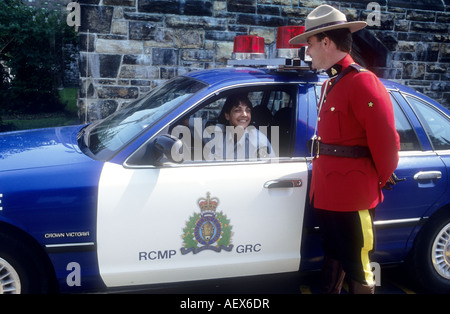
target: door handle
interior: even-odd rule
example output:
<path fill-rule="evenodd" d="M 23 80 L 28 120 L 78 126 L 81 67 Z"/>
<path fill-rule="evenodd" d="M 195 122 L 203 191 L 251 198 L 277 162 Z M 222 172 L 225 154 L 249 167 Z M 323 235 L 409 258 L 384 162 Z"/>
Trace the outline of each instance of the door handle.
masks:
<path fill-rule="evenodd" d="M 297 180 L 295 179 L 291 180 L 272 180 L 268 181 L 264 184 L 264 188 L 272 189 L 273 188 L 290 188 L 301 187 L 302 185 L 302 180 L 300 179 Z"/>
<path fill-rule="evenodd" d="M 438 179 L 442 178 L 442 174 L 441 171 L 421 171 L 417 173 L 416 173 L 413 178 L 417 181 L 422 180 L 429 180 Z"/>

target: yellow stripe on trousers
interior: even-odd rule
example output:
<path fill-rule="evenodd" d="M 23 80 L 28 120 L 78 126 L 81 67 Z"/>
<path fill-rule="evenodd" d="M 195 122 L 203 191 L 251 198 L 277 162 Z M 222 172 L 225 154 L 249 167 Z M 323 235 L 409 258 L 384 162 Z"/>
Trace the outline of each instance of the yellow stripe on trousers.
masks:
<path fill-rule="evenodd" d="M 374 238 L 372 226 L 372 220 L 368 209 L 359 211 L 359 216 L 361 224 L 363 237 L 364 241 L 364 244 L 361 250 L 361 260 L 365 275 L 365 279 L 368 285 L 374 285 L 375 283 L 373 277 L 372 268 L 370 264 L 369 256 L 369 252 L 373 249 Z"/>

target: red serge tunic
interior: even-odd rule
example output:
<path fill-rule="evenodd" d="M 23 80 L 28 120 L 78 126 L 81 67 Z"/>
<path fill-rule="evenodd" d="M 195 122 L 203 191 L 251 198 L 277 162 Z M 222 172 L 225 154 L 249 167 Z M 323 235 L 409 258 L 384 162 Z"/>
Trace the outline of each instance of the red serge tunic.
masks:
<path fill-rule="evenodd" d="M 340 79 L 327 95 L 318 114 L 317 139 L 323 143 L 337 145 L 369 147 L 372 157 L 353 158 L 333 156 L 323 154 L 315 157 L 313 161 L 312 179 L 310 193 L 310 198 L 315 208 L 336 211 L 354 211 L 375 208 L 379 202 L 383 202 L 383 195 L 381 189 L 397 167 L 399 157 L 398 152 L 400 145 L 399 137 L 396 130 L 392 104 L 389 95 L 384 86 L 372 72 L 364 69 L 351 71 Z M 336 74 L 335 68 L 340 72 L 354 62 L 351 56 L 347 55 L 330 70 Z M 335 80 L 331 79 L 329 83 L 333 84 Z M 326 90 L 323 85 L 322 93 Z"/>

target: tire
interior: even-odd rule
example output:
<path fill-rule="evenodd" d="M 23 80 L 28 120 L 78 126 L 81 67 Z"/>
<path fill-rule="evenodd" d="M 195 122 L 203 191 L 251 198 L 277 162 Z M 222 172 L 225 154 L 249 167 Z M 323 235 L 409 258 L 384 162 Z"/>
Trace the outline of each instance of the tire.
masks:
<path fill-rule="evenodd" d="M 15 269 L 9 262 L 2 258 L 0 258 L 0 294 L 20 294 L 22 290 L 21 289 L 21 284 L 20 277 Z"/>
<path fill-rule="evenodd" d="M 45 265 L 38 252 L 18 239 L 8 235 L 0 234 L 0 294 L 37 294 L 50 292 L 49 273 L 46 269 Z"/>
<path fill-rule="evenodd" d="M 425 225 L 419 235 L 412 254 L 412 258 L 410 268 L 412 274 L 423 288 L 435 293 L 450 293 L 450 216 L 447 212 L 447 214 L 434 217 Z"/>

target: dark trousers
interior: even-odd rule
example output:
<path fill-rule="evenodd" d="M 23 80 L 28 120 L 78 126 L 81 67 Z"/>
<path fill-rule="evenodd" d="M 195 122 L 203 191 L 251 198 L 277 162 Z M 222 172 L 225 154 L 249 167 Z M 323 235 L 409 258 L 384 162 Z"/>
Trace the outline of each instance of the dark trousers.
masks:
<path fill-rule="evenodd" d="M 325 256 L 325 261 L 330 260 L 339 261 L 347 277 L 354 281 L 364 285 L 374 286 L 373 275 L 369 257 L 375 246 L 375 231 L 373 225 L 374 213 L 374 209 L 350 212 L 339 212 L 315 209 L 315 211 L 322 237 L 322 243 Z"/>

